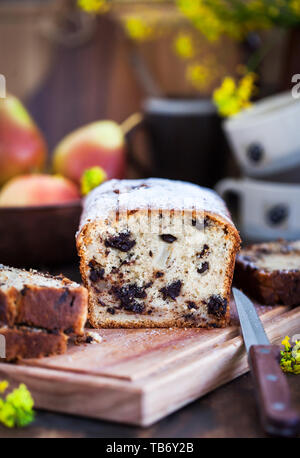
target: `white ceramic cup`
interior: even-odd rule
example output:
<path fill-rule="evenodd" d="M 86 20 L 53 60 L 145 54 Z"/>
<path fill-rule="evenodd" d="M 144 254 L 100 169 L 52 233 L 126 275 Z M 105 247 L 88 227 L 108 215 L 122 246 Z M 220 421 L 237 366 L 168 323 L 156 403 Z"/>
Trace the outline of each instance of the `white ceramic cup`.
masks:
<path fill-rule="evenodd" d="M 253 106 L 224 121 L 223 126 L 231 148 L 243 172 L 246 176 L 263 178 L 265 176 L 269 176 L 283 170 L 291 170 L 295 166 L 300 164 L 300 99 L 293 98 L 291 92 L 287 92 L 281 94 L 265 98 L 252 105 Z"/>
<path fill-rule="evenodd" d="M 273 240 L 279 238 L 284 238 L 289 240 L 300 239 L 300 185 L 284 184 L 259 181 L 247 178 L 243 179 L 232 179 L 228 178 L 220 181 L 216 186 L 216 190 L 225 200 L 229 193 L 235 193 L 239 198 L 238 213 L 235 221 L 241 233 L 243 239 L 251 241 L 262 241 Z"/>

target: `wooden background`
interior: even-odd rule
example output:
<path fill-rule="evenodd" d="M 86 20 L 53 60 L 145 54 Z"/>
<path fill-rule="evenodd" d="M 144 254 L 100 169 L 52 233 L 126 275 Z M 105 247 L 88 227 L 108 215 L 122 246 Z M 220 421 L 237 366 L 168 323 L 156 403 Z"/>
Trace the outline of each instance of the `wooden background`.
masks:
<path fill-rule="evenodd" d="M 45 134 L 51 150 L 64 135 L 81 125 L 102 118 L 110 118 L 120 122 L 133 112 L 140 110 L 141 102 L 145 96 L 145 89 L 141 85 L 131 59 L 130 51 L 134 51 L 146 58 L 147 64 L 155 76 L 163 93 L 195 94 L 195 90 L 187 82 L 184 75 L 185 63 L 172 53 L 172 36 L 148 43 L 136 46 L 129 41 L 118 21 L 111 15 L 86 18 L 83 36 L 70 42 L 53 30 L 53 23 L 58 23 L 62 30 L 72 33 L 75 26 L 64 19 L 70 15 L 57 7 L 62 1 L 50 0 L 39 3 L 30 1 L 10 2 L 6 0 L 0 4 L 0 72 L 6 76 L 8 90 L 19 95 L 29 108 L 41 129 Z M 282 32 L 274 31 L 270 37 L 274 45 L 262 67 L 263 92 L 271 92 L 279 88 L 280 84 L 288 85 L 287 77 L 283 73 L 283 67 L 291 72 L 297 64 L 293 56 L 297 55 L 297 35 L 291 40 Z M 234 74 L 238 63 L 244 62 L 245 46 L 222 39 L 218 44 L 209 44 L 200 38 L 200 46 L 209 53 L 214 55 L 224 74 Z M 211 87 L 196 94 L 206 97 L 211 95 Z M 174 32 L 182 30 L 187 24 L 179 25 Z M 65 0 L 69 5 L 76 0 Z"/>

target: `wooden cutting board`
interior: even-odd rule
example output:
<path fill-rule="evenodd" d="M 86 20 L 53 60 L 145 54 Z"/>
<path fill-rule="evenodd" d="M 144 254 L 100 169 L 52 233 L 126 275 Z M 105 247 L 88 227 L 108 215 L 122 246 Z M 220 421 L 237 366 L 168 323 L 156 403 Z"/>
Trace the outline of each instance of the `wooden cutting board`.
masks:
<path fill-rule="evenodd" d="M 66 354 L 37 360 L 30 360 L 17 364 L 0 363 L 0 379 L 5 378 L 14 383 L 25 382 L 33 395 L 36 407 L 54 411 L 144 426 L 151 424 L 208 392 L 248 371 L 246 356 L 239 329 L 236 313 L 232 305 L 231 325 L 225 329 L 114 329 L 105 329 L 96 331 L 104 338 L 100 344 L 85 344 L 78 346 L 71 346 Z M 292 309 L 283 306 L 269 307 L 257 306 L 269 338 L 274 343 L 279 343 L 286 334 L 292 336 L 300 332 L 300 307 Z"/>

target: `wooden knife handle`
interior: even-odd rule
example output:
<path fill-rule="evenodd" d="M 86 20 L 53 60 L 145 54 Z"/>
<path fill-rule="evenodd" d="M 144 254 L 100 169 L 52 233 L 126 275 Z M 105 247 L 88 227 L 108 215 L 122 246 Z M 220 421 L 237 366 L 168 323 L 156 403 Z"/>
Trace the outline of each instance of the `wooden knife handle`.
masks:
<path fill-rule="evenodd" d="M 263 428 L 269 434 L 281 436 L 296 436 L 300 429 L 300 415 L 292 408 L 291 403 L 289 387 L 286 378 L 279 365 L 280 351 L 278 347 L 274 345 L 255 345 L 250 347 L 249 354 L 249 363 L 258 399 L 260 415 Z"/>

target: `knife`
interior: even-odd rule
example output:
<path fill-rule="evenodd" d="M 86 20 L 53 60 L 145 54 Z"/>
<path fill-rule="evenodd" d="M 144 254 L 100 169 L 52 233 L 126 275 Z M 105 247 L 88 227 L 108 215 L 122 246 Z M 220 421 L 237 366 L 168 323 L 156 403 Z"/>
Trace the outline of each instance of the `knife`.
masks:
<path fill-rule="evenodd" d="M 248 356 L 249 367 L 251 372 L 257 397 L 260 419 L 264 430 L 269 434 L 280 436 L 296 436 L 300 429 L 300 415 L 292 408 L 288 383 L 286 377 L 279 366 L 280 351 L 279 347 L 275 345 L 271 345 L 266 334 L 260 319 L 253 304 L 244 293 L 233 287 L 233 294 L 240 321 L 243 336 Z"/>

